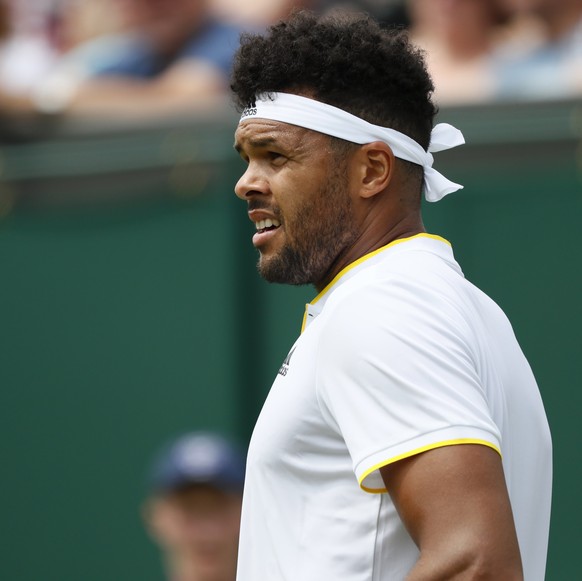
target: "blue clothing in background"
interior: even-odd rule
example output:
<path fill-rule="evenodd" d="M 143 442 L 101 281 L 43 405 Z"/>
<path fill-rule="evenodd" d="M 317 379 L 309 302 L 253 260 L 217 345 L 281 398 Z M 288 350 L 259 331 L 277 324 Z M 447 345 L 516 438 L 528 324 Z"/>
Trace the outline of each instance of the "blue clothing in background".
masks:
<path fill-rule="evenodd" d="M 493 59 L 492 63 L 496 80 L 495 97 L 501 99 L 535 100 L 544 99 L 553 99 L 582 94 L 582 21 L 569 34 L 558 40 L 544 43 L 522 54 L 503 54 Z"/>
<path fill-rule="evenodd" d="M 167 67 L 191 58 L 204 61 L 220 70 L 227 78 L 230 74 L 234 53 L 238 47 L 241 29 L 233 25 L 214 22 L 209 22 L 200 29 L 180 50 L 169 57 L 163 56 L 157 53 L 147 39 L 139 35 L 130 34 L 100 38 L 89 43 L 77 52 L 74 59 L 82 62 L 88 76 L 109 76 L 114 75 L 141 78 L 151 78 L 163 73 Z"/>

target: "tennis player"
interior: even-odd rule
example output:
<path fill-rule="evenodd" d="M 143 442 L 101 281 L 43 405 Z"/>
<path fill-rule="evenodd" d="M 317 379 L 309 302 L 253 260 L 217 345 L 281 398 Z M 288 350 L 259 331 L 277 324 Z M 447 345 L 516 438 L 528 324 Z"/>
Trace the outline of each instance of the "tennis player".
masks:
<path fill-rule="evenodd" d="M 551 438 L 538 386 L 505 315 L 491 299 L 465 279 L 448 240 L 426 232 L 421 218 L 421 195 L 433 203 L 462 187 L 433 169 L 433 153 L 463 144 L 462 134 L 449 124 L 434 125 L 433 87 L 422 56 L 402 32 L 386 32 L 367 17 L 338 15 L 320 18 L 300 12 L 261 35 L 245 35 L 236 59 L 232 87 L 242 116 L 235 135 L 235 146 L 248 166 L 235 188 L 257 229 L 252 241 L 259 253 L 259 272 L 268 282 L 315 285 L 318 295 L 307 305 L 302 332 L 282 364 L 255 427 L 249 450 L 242 515 L 237 581 L 340 581 L 544 580 L 548 538 L 551 489 Z"/>

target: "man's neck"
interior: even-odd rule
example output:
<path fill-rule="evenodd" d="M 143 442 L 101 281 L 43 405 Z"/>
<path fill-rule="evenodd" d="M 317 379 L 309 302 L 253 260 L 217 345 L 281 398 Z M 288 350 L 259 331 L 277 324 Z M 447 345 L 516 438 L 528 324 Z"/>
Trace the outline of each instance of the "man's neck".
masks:
<path fill-rule="evenodd" d="M 326 278 L 322 281 L 314 285 L 317 291 L 320 292 L 345 268 L 360 258 L 372 252 L 389 244 L 395 240 L 410 237 L 426 231 L 419 214 L 407 216 L 403 221 L 399 222 L 389 229 L 372 237 L 369 230 L 365 240 L 361 238 L 353 247 L 348 249 L 347 252 L 339 256 Z"/>

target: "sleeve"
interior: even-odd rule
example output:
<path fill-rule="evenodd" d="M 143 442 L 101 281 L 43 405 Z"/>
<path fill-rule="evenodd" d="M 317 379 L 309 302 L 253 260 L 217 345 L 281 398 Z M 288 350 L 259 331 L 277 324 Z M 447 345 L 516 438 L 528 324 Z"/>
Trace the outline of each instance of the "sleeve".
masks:
<path fill-rule="evenodd" d="M 352 459 L 355 474 L 362 489 L 368 492 L 386 492 L 379 469 L 388 464 L 434 448 L 465 443 L 483 444 L 500 451 L 500 433 L 491 416 L 486 397 L 476 369 L 472 329 L 452 302 L 434 297 L 421 288 L 409 288 L 403 283 L 392 285 L 389 293 L 384 289 L 367 289 L 362 293 L 348 297 L 329 312 L 320 336 L 316 374 L 316 388 L 322 412 L 330 424 L 341 433 Z"/>

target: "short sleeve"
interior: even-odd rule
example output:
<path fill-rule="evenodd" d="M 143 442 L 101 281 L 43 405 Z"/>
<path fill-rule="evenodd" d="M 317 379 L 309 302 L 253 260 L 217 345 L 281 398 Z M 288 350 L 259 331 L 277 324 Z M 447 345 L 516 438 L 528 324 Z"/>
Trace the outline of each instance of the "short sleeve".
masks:
<path fill-rule="evenodd" d="M 500 433 L 491 417 L 485 393 L 476 370 L 473 331 L 454 303 L 413 283 L 402 280 L 386 285 L 373 286 L 343 297 L 327 308 L 321 329 L 316 372 L 316 388 L 322 412 L 341 434 L 351 456 L 355 474 L 362 489 L 369 492 L 386 492 L 379 469 L 389 463 L 438 447 L 467 443 L 483 444 L 500 451 Z"/>

